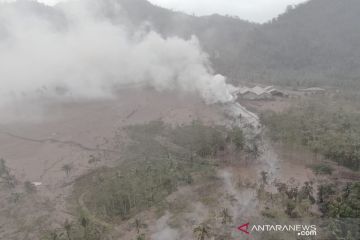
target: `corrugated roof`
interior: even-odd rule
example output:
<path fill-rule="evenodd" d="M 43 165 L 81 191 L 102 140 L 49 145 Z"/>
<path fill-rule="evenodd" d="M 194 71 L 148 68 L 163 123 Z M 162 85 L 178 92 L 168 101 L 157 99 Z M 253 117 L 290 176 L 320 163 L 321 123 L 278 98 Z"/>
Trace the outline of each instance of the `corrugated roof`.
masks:
<path fill-rule="evenodd" d="M 251 90 L 247 87 L 243 87 L 239 89 L 239 93 L 242 94 L 244 94 L 250 91 Z"/>
<path fill-rule="evenodd" d="M 276 90 L 273 86 L 269 86 L 265 87 L 256 86 L 252 88 L 244 87 L 239 87 L 236 93 L 239 94 L 243 95 L 250 92 L 251 93 L 253 93 L 259 96 L 266 93 L 270 94 L 271 92 Z"/>
<path fill-rule="evenodd" d="M 273 86 L 268 86 L 263 89 L 268 92 L 271 91 L 275 90 Z"/>

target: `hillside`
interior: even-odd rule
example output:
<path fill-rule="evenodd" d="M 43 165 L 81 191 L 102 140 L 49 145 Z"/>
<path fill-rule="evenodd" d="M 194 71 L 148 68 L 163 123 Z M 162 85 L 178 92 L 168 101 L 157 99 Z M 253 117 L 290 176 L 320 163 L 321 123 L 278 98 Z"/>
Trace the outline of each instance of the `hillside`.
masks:
<path fill-rule="evenodd" d="M 240 77 L 277 81 L 284 83 L 302 85 L 300 84 L 318 85 L 322 83 L 329 84 L 335 84 L 339 86 L 355 85 L 359 86 L 360 51 L 358 47 L 360 40 L 359 22 L 360 2 L 355 0 L 314 0 L 287 10 L 288 11 L 271 22 L 262 26 L 250 36 L 250 39 L 245 48 L 239 52 L 246 58 L 239 58 Z"/>
<path fill-rule="evenodd" d="M 145 23 L 150 24 L 153 29 L 165 36 L 177 36 L 188 39 L 193 35 L 198 37 L 203 48 L 210 56 L 215 69 L 225 75 L 235 75 L 234 69 L 239 61 L 239 56 L 236 50 L 243 49 L 249 35 L 256 28 L 257 24 L 252 23 L 228 16 L 223 16 L 215 14 L 210 16 L 199 17 L 177 12 L 153 5 L 145 0 L 118 0 L 122 7 L 121 11 L 116 13 L 112 10 L 107 9 L 107 13 L 111 12 L 110 16 L 114 19 L 120 15 L 126 16 L 126 19 L 130 20 L 131 24 L 139 27 Z"/>
<path fill-rule="evenodd" d="M 209 54 L 211 62 L 215 71 L 226 76 L 233 82 L 250 81 L 289 85 L 294 86 L 309 86 L 328 85 L 356 89 L 360 86 L 359 82 L 360 70 L 360 51 L 358 47 L 360 42 L 359 20 L 360 0 L 312 0 L 294 7 L 289 7 L 285 13 L 265 24 L 255 24 L 234 17 L 215 15 L 199 17 L 177 12 L 153 5 L 145 0 L 129 0 L 103 1 L 93 0 L 93 5 L 102 7 L 101 14 L 106 18 L 110 18 L 114 23 L 127 24 L 132 29 L 150 25 L 150 27 L 164 36 L 177 36 L 187 39 L 193 34 L 199 38 L 202 48 Z M 67 20 L 56 9 L 67 3 L 62 3 L 53 8 L 34 2 L 21 2 L 13 5 L 21 8 L 24 17 L 28 16 L 25 12 L 35 12 L 60 27 L 66 26 Z M 0 23 L 0 39 L 6 36 L 7 29 Z M 118 3 L 118 7 L 114 7 L 114 3 Z"/>
<path fill-rule="evenodd" d="M 217 15 L 201 17 L 196 17 L 154 6 L 143 0 L 130 1 L 126 0 L 119 0 L 130 18 L 137 24 L 144 21 L 148 21 L 160 32 L 165 35 L 177 35 L 183 37 L 187 37 L 192 34 L 198 36 L 203 47 L 210 55 L 214 68 L 234 81 L 242 80 L 272 82 L 291 85 L 304 85 L 335 84 L 340 86 L 357 85 L 359 80 L 360 51 L 357 46 L 360 42 L 360 32 L 356 30 L 359 22 L 360 2 L 356 0 L 314 0 L 288 9 L 285 13 L 268 23 L 261 25 L 251 23 L 235 18 Z"/>

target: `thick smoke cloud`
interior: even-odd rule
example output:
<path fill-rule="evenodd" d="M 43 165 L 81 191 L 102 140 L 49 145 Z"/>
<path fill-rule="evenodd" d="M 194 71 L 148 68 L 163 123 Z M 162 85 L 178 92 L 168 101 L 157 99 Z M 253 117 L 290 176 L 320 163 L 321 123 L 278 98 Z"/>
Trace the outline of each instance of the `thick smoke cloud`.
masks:
<path fill-rule="evenodd" d="M 168 239 L 176 240 L 180 240 L 178 231 L 172 228 L 168 225 L 168 221 L 169 221 L 171 217 L 170 213 L 167 212 L 164 216 L 157 220 L 155 231 L 155 232 L 151 237 L 152 240 L 170 240 Z"/>
<path fill-rule="evenodd" d="M 0 9 L 0 101 L 4 103 L 13 99 L 43 95 L 50 97 L 63 97 L 88 98 L 112 96 L 115 89 L 123 84 L 136 83 L 145 83 L 160 91 L 177 89 L 183 91 L 193 92 L 202 96 L 207 103 L 227 102 L 232 100 L 231 91 L 233 87 L 225 83 L 225 78 L 220 75 L 214 75 L 208 61 L 207 55 L 201 49 L 198 40 L 194 37 L 188 40 L 184 40 L 176 37 L 166 39 L 153 31 L 140 29 L 135 30 L 127 28 L 124 24 L 115 23 L 105 16 L 104 7 L 104 2 L 90 1 L 74 1 L 54 7 L 50 7 L 22 1 L 14 4 L 3 4 Z M 105 1 L 108 9 L 121 9 L 120 5 L 114 1 Z"/>

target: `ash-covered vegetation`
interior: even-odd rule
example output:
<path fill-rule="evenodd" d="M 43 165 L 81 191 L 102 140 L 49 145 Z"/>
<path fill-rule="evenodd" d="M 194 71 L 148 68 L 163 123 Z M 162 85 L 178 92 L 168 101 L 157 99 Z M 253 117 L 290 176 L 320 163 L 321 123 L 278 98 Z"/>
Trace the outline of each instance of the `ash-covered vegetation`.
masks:
<path fill-rule="evenodd" d="M 107 221 L 124 220 L 137 213 L 158 204 L 179 187 L 185 185 L 191 185 L 197 178 L 208 177 L 214 174 L 214 166 L 219 165 L 215 158 L 218 153 L 224 151 L 236 139 L 234 144 L 236 149 L 240 151 L 243 145 L 238 139 L 242 137 L 242 132 L 229 130 L 222 127 L 211 127 L 195 121 L 190 125 L 172 127 L 160 121 L 154 121 L 147 124 L 130 126 L 126 130 L 131 140 L 127 152 L 118 167 L 100 170 L 88 176 L 83 189 L 89 189 L 86 193 L 85 204 L 93 213 Z"/>
<path fill-rule="evenodd" d="M 353 183 L 349 183 L 341 187 L 337 186 L 334 184 L 325 184 L 320 186 L 318 190 L 318 199 L 320 205 L 320 209 L 326 217 L 335 218 L 360 218 L 360 182 L 355 182 Z"/>
<path fill-rule="evenodd" d="M 360 197 L 360 115 L 359 111 L 360 67 L 360 33 L 358 29 L 360 0 L 312 0 L 297 6 L 289 6 L 285 13 L 264 24 L 254 24 L 235 17 L 215 15 L 198 17 L 154 6 L 145 0 L 86 0 L 65 2 L 51 7 L 34 1 L 0 2 L 0 50 L 0 109 L 1 147 L 0 158 L 0 225 L 0 238 L 8 239 L 75 240 L 183 240 L 230 240 L 239 238 L 237 226 L 245 221 L 253 220 L 297 224 L 304 219 L 312 219 L 321 231 L 318 236 L 324 239 L 347 240 L 359 239 Z M 237 84 L 275 84 L 287 94 L 267 100 L 244 101 L 244 105 L 256 114 L 267 108 L 277 111 L 260 113 L 263 126 L 256 128 L 246 126 L 224 126 L 247 116 L 222 114 L 232 104 L 243 104 L 243 99 L 233 97 Z M 180 92 L 183 98 L 189 98 L 188 107 L 175 105 L 155 112 L 143 102 L 152 102 L 151 97 L 144 93 L 149 90 L 156 94 Z M 20 113 L 34 110 L 26 106 L 36 99 L 55 104 L 43 109 L 44 119 L 35 123 L 18 123 Z M 180 122 L 195 118 L 204 106 L 222 111 L 220 120 L 211 114 L 199 115 L 210 122 L 220 122 L 225 125 L 205 124 L 201 120 L 179 125 L 147 120 L 161 118 L 168 122 Z M 116 99 L 125 92 L 127 87 L 144 88 L 136 97 L 92 106 L 85 104 L 109 98 Z M 294 234 L 266 234 L 260 237 L 265 240 L 298 239 Z M 311 86 L 321 87 L 323 96 L 296 90 Z M 99 108 L 114 110 L 124 108 L 108 119 Z M 191 102 L 193 95 L 201 96 L 203 104 Z M 301 103 L 283 111 L 282 102 L 286 106 L 292 102 Z M 172 96 L 161 101 L 173 101 Z M 95 120 L 86 123 L 85 117 Z"/>
<path fill-rule="evenodd" d="M 112 227 L 127 223 L 137 234 L 135 239 L 154 239 L 148 233 L 148 222 L 138 218 L 139 214 L 153 210 L 161 217 L 169 210 L 173 215 L 170 226 L 180 228 L 183 211 L 187 208 L 190 200 L 181 198 L 174 201 L 167 201 L 168 197 L 185 187 L 197 189 L 201 204 L 215 210 L 198 225 L 194 224 L 187 232 L 195 239 L 233 239 L 232 233 L 236 212 L 230 211 L 224 200 L 218 201 L 221 194 L 219 188 L 223 188 L 215 171 L 224 166 L 229 166 L 229 162 L 223 162 L 221 156 L 228 154 L 239 156 L 236 164 L 241 163 L 243 159 L 250 158 L 255 161 L 254 154 L 247 148 L 244 133 L 238 128 L 225 128 L 224 126 L 206 125 L 199 121 L 195 121 L 190 124 L 172 126 L 161 121 L 152 121 L 145 124 L 132 125 L 124 128 L 128 139 L 125 153 L 119 158 L 117 166 L 96 169 L 76 182 L 71 202 L 78 218 L 74 221 L 66 221 L 61 228 L 47 230 L 44 234 L 44 239 L 79 240 L 87 239 L 94 240 L 106 239 L 113 231 Z M 320 236 L 332 239 L 340 239 L 344 236 L 355 240 L 358 236 L 356 221 L 360 216 L 360 195 L 358 182 L 343 182 L 335 180 L 329 183 L 325 180 L 317 182 L 307 181 L 301 184 L 293 181 L 285 182 L 275 178 L 271 180 L 267 171 L 262 171 L 258 176 L 254 176 L 255 182 L 247 183 L 240 179 L 236 180 L 235 188 L 239 191 L 250 189 L 255 192 L 260 216 L 255 217 L 259 221 L 281 221 L 285 223 L 305 219 L 316 222 L 321 230 Z M 322 163 L 312 165 L 319 175 L 332 173 L 332 168 Z M 261 236 L 265 239 L 284 237 L 292 239 L 291 235 L 281 235 L 272 234 Z M 224 198 L 236 204 L 236 196 L 226 194 Z M 173 233 L 174 239 L 179 239 L 179 235 Z M 296 144 L 300 143 L 287 140 L 288 143 Z M 275 188 L 275 192 L 268 189 Z"/>
<path fill-rule="evenodd" d="M 268 127 L 272 140 L 284 143 L 289 146 L 302 146 L 311 150 L 314 154 L 314 158 L 321 156 L 334 161 L 353 170 L 358 171 L 360 167 L 360 114 L 356 112 L 347 110 L 324 103 L 318 103 L 314 100 L 298 106 L 295 106 L 284 112 L 278 113 L 271 112 L 263 114 L 262 119 L 264 124 Z M 320 171 L 325 169 L 316 168 Z M 327 173 L 331 170 L 325 170 Z"/>
<path fill-rule="evenodd" d="M 216 167 L 224 164 L 218 159 L 220 154 L 228 153 L 251 156 L 251 152 L 245 150 L 245 137 L 240 128 L 226 128 L 222 126 L 208 126 L 199 121 L 195 121 L 190 124 L 176 126 L 172 126 L 159 120 L 150 122 L 146 124 L 132 125 L 125 128 L 129 141 L 125 153 L 118 161 L 118 166 L 107 168 L 99 168 L 78 180 L 75 185 L 74 194 L 74 204 L 77 209 L 80 221 L 66 222 L 63 229 L 48 230 L 44 235 L 44 239 L 71 239 L 75 240 L 86 239 L 96 240 L 104 239 L 105 234 L 113 225 L 129 220 L 141 212 L 154 208 L 160 212 L 164 212 L 167 204 L 165 200 L 169 195 L 175 192 L 181 187 L 194 185 L 200 182 L 212 182 L 216 173 Z M 140 233 L 139 229 L 137 239 L 149 239 Z"/>
<path fill-rule="evenodd" d="M 358 224 L 360 204 L 359 179 L 360 151 L 360 115 L 358 109 L 358 104 L 343 94 L 331 94 L 322 96 L 306 96 L 300 100 L 296 99 L 284 110 L 276 112 L 272 111 L 265 111 L 261 113 L 261 120 L 266 128 L 266 136 L 283 151 L 288 153 L 289 161 L 297 162 L 290 159 L 298 159 L 313 172 L 314 177 L 302 184 L 290 182 L 275 182 L 277 193 L 270 192 L 263 188 L 258 191 L 259 197 L 267 203 L 262 211 L 262 215 L 275 221 L 281 219 L 285 216 L 290 219 L 314 219 L 321 230 L 321 236 L 325 239 L 355 239 L 359 238 Z"/>
<path fill-rule="evenodd" d="M 5 186 L 8 188 L 13 188 L 16 186 L 17 180 L 16 182 L 16 178 L 11 172 L 11 171 L 6 164 L 6 161 L 2 158 L 0 158 L 0 184 Z"/>
<path fill-rule="evenodd" d="M 307 221 L 317 225 L 319 230 L 317 237 L 324 239 L 330 239 L 339 240 L 344 238 L 354 240 L 360 238 L 359 231 L 358 220 L 360 216 L 360 199 L 359 182 L 349 183 L 344 184 L 339 182 L 335 183 L 322 183 L 315 187 L 313 182 L 306 182 L 302 185 L 288 183 L 276 182 L 275 185 L 277 189 L 276 193 L 266 191 L 263 185 L 258 190 L 258 198 L 265 202 L 264 206 L 261 213 L 263 217 L 258 221 L 281 222 L 285 223 Z M 269 237 L 269 234 L 263 234 L 264 239 L 292 239 L 292 235 L 284 238 L 285 234 L 280 234 Z M 319 211 L 314 211 L 314 209 L 319 209 Z"/>

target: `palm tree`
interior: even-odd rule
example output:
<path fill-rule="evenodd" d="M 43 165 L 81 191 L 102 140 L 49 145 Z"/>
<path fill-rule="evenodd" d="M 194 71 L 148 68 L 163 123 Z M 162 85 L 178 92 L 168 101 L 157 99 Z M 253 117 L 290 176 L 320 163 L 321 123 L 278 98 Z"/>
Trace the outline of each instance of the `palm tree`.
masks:
<path fill-rule="evenodd" d="M 0 177 L 2 177 L 4 175 L 8 175 L 8 169 L 6 165 L 6 163 L 4 159 L 0 158 Z"/>
<path fill-rule="evenodd" d="M 268 177 L 268 172 L 264 171 L 262 171 L 261 174 L 263 184 L 266 185 L 269 183 L 267 181 Z"/>
<path fill-rule="evenodd" d="M 194 228 L 193 232 L 196 236 L 196 239 L 199 240 L 204 240 L 209 237 L 210 237 L 210 230 L 208 226 L 204 224 L 202 224 L 200 225 L 195 228 Z"/>
<path fill-rule="evenodd" d="M 11 175 L 10 170 L 6 165 L 6 164 L 5 160 L 1 158 L 0 161 L 0 178 L 4 181 L 0 183 L 4 183 L 10 188 L 14 188 L 16 186 L 17 182 L 17 181 L 14 175 Z"/>
<path fill-rule="evenodd" d="M 90 155 L 89 158 L 88 163 L 90 164 L 94 164 L 96 168 L 98 162 L 102 161 L 100 159 L 100 158 L 93 156 L 95 155 Z"/>
<path fill-rule="evenodd" d="M 137 234 L 139 234 L 141 229 L 146 227 L 147 225 L 143 223 L 142 223 L 140 219 L 136 218 L 133 224 L 133 225 L 135 228 L 137 232 Z"/>
<path fill-rule="evenodd" d="M 50 233 L 50 239 L 53 240 L 57 240 L 59 236 L 59 235 L 54 231 Z"/>
<path fill-rule="evenodd" d="M 145 240 L 145 235 L 143 234 L 139 235 L 138 235 L 136 239 L 137 240 Z"/>
<path fill-rule="evenodd" d="M 36 192 L 36 190 L 37 190 L 35 185 L 29 181 L 26 181 L 24 184 L 25 191 L 30 194 Z"/>
<path fill-rule="evenodd" d="M 228 209 L 226 208 L 224 208 L 221 213 L 222 220 L 222 224 L 232 223 L 232 217 L 229 213 Z"/>
<path fill-rule="evenodd" d="M 62 166 L 62 170 L 66 173 L 66 176 L 70 176 L 69 175 L 73 167 L 71 164 L 66 164 Z"/>
<path fill-rule="evenodd" d="M 89 223 L 88 219 L 84 216 L 83 215 L 80 219 L 80 223 L 83 228 L 84 232 L 83 234 L 85 239 L 87 239 L 87 231 Z"/>
<path fill-rule="evenodd" d="M 68 240 L 71 240 L 70 231 L 71 233 L 72 224 L 67 220 L 66 220 L 63 227 L 64 227 Z"/>

